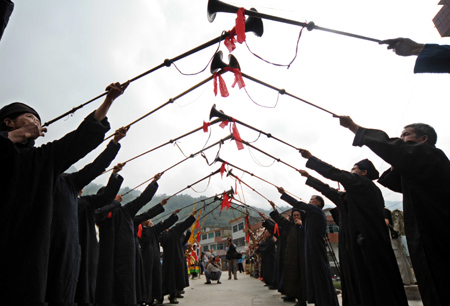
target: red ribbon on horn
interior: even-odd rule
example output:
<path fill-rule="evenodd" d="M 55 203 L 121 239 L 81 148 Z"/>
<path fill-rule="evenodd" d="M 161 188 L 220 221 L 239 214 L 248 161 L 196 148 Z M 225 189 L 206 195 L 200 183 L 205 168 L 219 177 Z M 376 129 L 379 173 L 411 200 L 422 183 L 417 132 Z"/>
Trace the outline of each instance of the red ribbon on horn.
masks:
<path fill-rule="evenodd" d="M 204 132 L 208 132 L 208 127 L 210 126 L 210 122 L 207 122 L 203 121 L 203 130 Z"/>
<path fill-rule="evenodd" d="M 236 44 L 235 46 L 236 40 L 234 36 L 236 35 L 236 29 L 235 27 L 227 33 L 230 34 L 225 38 L 224 43 L 230 53 L 236 48 Z"/>
<path fill-rule="evenodd" d="M 223 173 L 225 172 L 225 168 L 226 162 L 222 163 L 220 170 L 221 176 L 222 179 L 223 177 Z"/>
<path fill-rule="evenodd" d="M 223 70 L 226 71 L 231 71 L 234 73 L 235 77 L 234 84 L 233 82 L 232 89 L 237 83 L 239 88 L 240 89 L 244 87 L 245 87 L 245 83 L 243 79 L 242 75 L 239 69 L 237 68 L 228 67 L 224 67 Z"/>
<path fill-rule="evenodd" d="M 222 121 L 220 125 L 219 125 L 222 129 L 228 125 L 229 121 L 227 120 L 223 120 L 225 121 Z"/>
<path fill-rule="evenodd" d="M 198 229 L 199 229 L 199 220 L 197 220 L 195 228 Z"/>
<path fill-rule="evenodd" d="M 233 125 L 232 130 L 238 150 L 240 150 L 244 149 L 243 143 L 239 133 L 235 122 L 233 122 Z"/>
<path fill-rule="evenodd" d="M 244 17 L 245 8 L 241 8 L 243 7 L 239 8 L 237 12 L 236 25 L 236 30 L 237 42 L 242 44 L 245 40 L 246 39 L 245 28 L 245 15 Z"/>
<path fill-rule="evenodd" d="M 141 224 L 139 224 L 138 228 L 137 237 L 140 238 L 142 237 L 142 234 L 143 228 Z"/>
<path fill-rule="evenodd" d="M 197 242 L 200 243 L 200 235 L 198 232 L 197 237 Z"/>
<path fill-rule="evenodd" d="M 219 73 L 215 73 L 213 74 L 214 78 L 214 92 L 216 97 L 217 95 L 217 78 L 219 81 L 219 86 L 220 92 L 222 97 L 228 97 L 229 95 L 226 85 L 225 81 Z"/>

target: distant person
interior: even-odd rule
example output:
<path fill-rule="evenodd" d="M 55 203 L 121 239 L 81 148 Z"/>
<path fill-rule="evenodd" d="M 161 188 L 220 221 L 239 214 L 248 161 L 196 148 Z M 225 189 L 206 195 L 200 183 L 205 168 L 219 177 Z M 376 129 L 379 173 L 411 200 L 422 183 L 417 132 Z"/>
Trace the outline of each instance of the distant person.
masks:
<path fill-rule="evenodd" d="M 234 280 L 237 280 L 237 255 L 238 257 L 237 247 L 233 242 L 231 237 L 229 237 L 228 239 L 227 237 L 226 255 L 228 270 L 228 278 L 230 281 L 231 277 L 231 276 L 233 272 Z"/>
<path fill-rule="evenodd" d="M 426 44 L 421 44 L 407 38 L 397 38 L 395 39 L 390 39 L 381 41 L 380 44 L 386 44 L 388 45 L 387 49 L 393 50 L 397 55 L 404 56 L 411 56 L 413 55 L 418 56 L 414 68 L 414 73 L 450 73 L 450 45 Z"/>
<path fill-rule="evenodd" d="M 8 0 L 0 0 L 0 41 L 1 39 L 3 34 L 14 8 L 14 4 L 12 1 Z"/>
<path fill-rule="evenodd" d="M 217 261 L 215 257 L 210 257 L 208 263 L 207 262 L 206 267 L 205 274 L 206 280 L 205 284 L 211 284 L 211 280 L 213 280 L 217 281 L 217 284 L 221 284 L 220 279 L 221 275 L 222 275 L 220 258 L 216 258 L 218 259 Z"/>
<path fill-rule="evenodd" d="M 450 236 L 450 229 L 447 225 L 450 214 L 450 161 L 443 151 L 435 147 L 437 136 L 436 132 L 431 126 L 421 123 L 410 124 L 405 126 L 399 138 L 390 138 L 384 131 L 364 128 L 358 125 L 348 116 L 340 116 L 340 124 L 356 134 L 352 145 L 357 146 L 367 146 L 385 161 L 390 164 L 391 168 L 385 171 L 379 179 L 379 183 L 394 191 L 403 193 L 403 206 L 405 229 L 409 252 L 422 300 L 425 306 L 432 305 L 450 305 L 450 266 L 447 259 L 447 244 L 443 242 Z"/>

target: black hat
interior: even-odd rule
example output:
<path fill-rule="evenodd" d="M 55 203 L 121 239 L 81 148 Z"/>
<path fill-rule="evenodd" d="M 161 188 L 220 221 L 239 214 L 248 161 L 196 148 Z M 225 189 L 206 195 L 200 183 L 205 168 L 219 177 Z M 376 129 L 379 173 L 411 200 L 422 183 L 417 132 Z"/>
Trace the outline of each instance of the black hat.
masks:
<path fill-rule="evenodd" d="M 0 122 L 2 122 L 7 118 L 16 117 L 24 113 L 31 113 L 34 115 L 41 121 L 41 119 L 39 115 L 34 109 L 27 105 L 23 103 L 19 102 L 14 102 L 8 105 L 7 105 L 0 109 Z"/>
<path fill-rule="evenodd" d="M 364 159 L 355 164 L 361 170 L 366 170 L 367 172 L 367 173 L 366 177 L 372 180 L 378 179 L 379 177 L 379 173 L 376 169 L 371 161 L 367 159 Z"/>

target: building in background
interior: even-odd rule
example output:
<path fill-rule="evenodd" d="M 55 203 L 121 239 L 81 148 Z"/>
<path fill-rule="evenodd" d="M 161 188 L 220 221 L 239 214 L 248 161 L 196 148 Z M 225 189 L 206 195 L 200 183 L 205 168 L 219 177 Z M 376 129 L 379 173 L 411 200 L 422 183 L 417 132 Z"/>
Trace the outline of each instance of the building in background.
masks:
<path fill-rule="evenodd" d="M 441 37 L 446 37 L 450 36 L 450 0 L 440 0 L 439 5 L 443 6 L 433 19 L 433 22 Z"/>

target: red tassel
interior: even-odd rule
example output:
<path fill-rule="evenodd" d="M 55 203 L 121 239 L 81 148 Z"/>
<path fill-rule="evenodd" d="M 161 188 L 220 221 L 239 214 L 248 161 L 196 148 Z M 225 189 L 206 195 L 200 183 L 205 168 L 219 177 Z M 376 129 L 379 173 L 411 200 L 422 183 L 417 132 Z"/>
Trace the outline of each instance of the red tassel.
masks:
<path fill-rule="evenodd" d="M 222 97 L 228 97 L 229 95 L 225 82 L 221 75 L 217 73 L 214 73 L 214 92 L 216 97 L 217 95 L 217 78 L 219 81 L 219 86 L 220 92 Z"/>
<path fill-rule="evenodd" d="M 207 122 L 203 121 L 203 130 L 204 132 L 208 132 L 208 127 L 210 126 L 210 122 Z"/>
<path fill-rule="evenodd" d="M 245 15 L 244 17 L 245 8 L 239 8 L 237 12 L 236 25 L 236 31 L 237 41 L 238 43 L 242 43 L 244 42 L 246 38 L 245 29 Z"/>
<path fill-rule="evenodd" d="M 142 234 L 143 228 L 141 224 L 139 224 L 138 229 L 137 237 L 140 238 L 141 238 Z"/>
<path fill-rule="evenodd" d="M 226 162 L 225 162 L 223 163 L 222 164 L 222 165 L 220 169 L 221 177 L 222 179 L 223 177 L 223 173 L 225 172 L 225 168 Z"/>
<path fill-rule="evenodd" d="M 223 120 L 225 121 L 222 121 L 220 125 L 219 125 L 222 129 L 228 125 L 229 121 L 227 120 Z"/>
<path fill-rule="evenodd" d="M 234 27 L 232 30 L 228 32 L 229 35 L 225 38 L 224 43 L 227 48 L 229 50 L 230 54 L 236 47 L 235 42 L 236 44 L 236 40 L 234 36 L 236 35 L 236 30 Z"/>
<path fill-rule="evenodd" d="M 200 235 L 198 232 L 197 237 L 197 242 L 200 243 Z"/>
<path fill-rule="evenodd" d="M 199 229 L 199 220 L 197 220 L 195 228 L 198 229 Z"/>
<path fill-rule="evenodd" d="M 233 123 L 232 131 L 233 133 L 238 150 L 240 150 L 244 149 L 243 143 L 239 133 L 237 129 L 236 123 Z"/>
<path fill-rule="evenodd" d="M 112 212 L 110 212 L 107 216 L 106 218 L 112 218 Z"/>
<path fill-rule="evenodd" d="M 241 72 L 238 68 L 224 67 L 223 70 L 226 71 L 231 71 L 234 73 L 235 77 L 234 83 L 233 83 L 232 87 L 233 89 L 236 84 L 238 84 L 239 89 L 245 87 L 245 83 L 242 76 Z"/>
<path fill-rule="evenodd" d="M 279 236 L 280 235 L 279 230 L 278 224 L 276 223 L 275 222 L 274 231 L 274 235 L 278 235 Z"/>
<path fill-rule="evenodd" d="M 248 233 L 246 236 L 246 241 L 248 244 L 250 240 L 250 236 Z"/>
<path fill-rule="evenodd" d="M 224 192 L 223 194 L 223 198 L 222 203 L 221 210 L 226 207 L 228 211 L 229 205 L 229 198 L 227 194 L 227 193 Z"/>

